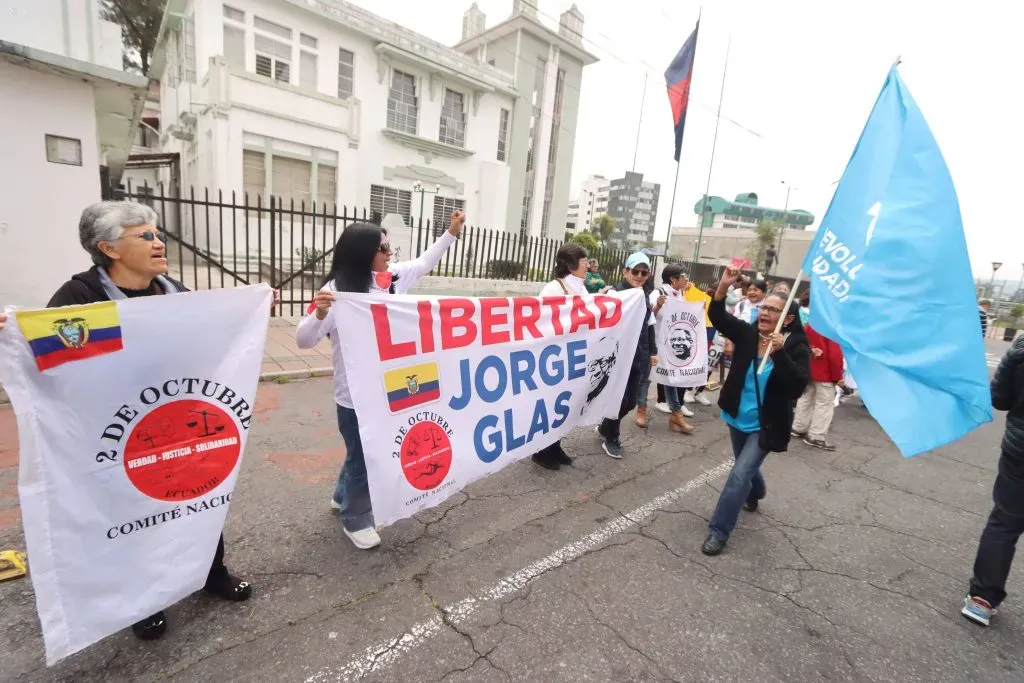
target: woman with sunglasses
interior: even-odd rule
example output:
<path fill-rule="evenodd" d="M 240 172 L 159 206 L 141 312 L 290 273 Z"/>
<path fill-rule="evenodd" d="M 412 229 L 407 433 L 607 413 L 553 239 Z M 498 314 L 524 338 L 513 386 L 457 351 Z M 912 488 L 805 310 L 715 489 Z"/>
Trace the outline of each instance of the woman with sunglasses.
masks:
<path fill-rule="evenodd" d="M 369 223 L 354 223 L 344 230 L 335 247 L 329 276 L 296 329 L 297 346 L 305 349 L 312 348 L 331 332 L 335 325 L 335 310 L 332 305 L 336 292 L 399 294 L 407 292 L 419 278 L 429 273 L 439 262 L 448 248 L 454 244 L 462 229 L 465 219 L 463 211 L 455 211 L 452 215 L 449 228 L 420 257 L 411 261 L 388 264 L 392 253 L 385 228 Z M 339 338 L 335 334 L 331 339 L 334 380 L 334 394 L 339 428 L 346 447 L 346 457 L 330 505 L 339 512 L 342 530 L 357 548 L 366 550 L 380 545 L 380 538 L 375 529 L 363 450 L 359 433 L 359 424 L 349 389 Z"/>
<path fill-rule="evenodd" d="M 630 370 L 617 419 L 604 419 L 596 431 L 602 440 L 602 448 L 607 455 L 615 459 L 623 459 L 620 437 L 621 420 L 636 407 L 642 377 L 651 372 L 651 367 L 657 365 L 657 348 L 655 339 L 654 318 L 649 297 L 643 296 L 646 306 L 645 319 L 631 363 Z M 623 291 L 635 288 L 643 288 L 651 274 L 651 264 L 649 258 L 640 251 L 628 256 L 623 269 L 623 280 L 613 288 L 617 291 Z"/>
<path fill-rule="evenodd" d="M 49 302 L 48 307 L 90 304 L 105 301 L 188 292 L 183 284 L 168 277 L 164 235 L 156 229 L 157 217 L 152 209 L 142 204 L 126 201 L 104 201 L 86 208 L 82 214 L 79 225 L 80 244 L 89 254 L 94 264 L 89 270 L 75 275 L 57 290 Z M 205 591 L 226 600 L 237 602 L 248 600 L 252 585 L 231 575 L 224 564 L 224 543 L 222 535 L 219 540 L 205 586 Z M 166 615 L 161 611 L 133 625 L 133 633 L 142 640 L 156 640 L 166 632 Z"/>
<path fill-rule="evenodd" d="M 701 549 L 705 555 L 720 555 L 737 522 L 741 507 L 753 513 L 766 495 L 766 484 L 760 469 L 768 453 L 787 451 L 794 420 L 794 409 L 810 378 L 810 349 L 799 318 L 798 306 L 794 304 L 786 311 L 787 298 L 779 294 L 770 294 L 760 302 L 757 320 L 751 325 L 726 312 L 725 298 L 729 288 L 740 276 L 739 271 L 726 268 L 709 308 L 711 323 L 734 344 L 731 370 L 720 392 L 719 404 L 722 418 L 729 428 L 735 462 L 721 493 L 709 526 L 709 534 Z M 780 316 L 784 316 L 780 334 L 775 332 Z M 763 372 L 758 371 L 765 355 L 769 357 Z"/>

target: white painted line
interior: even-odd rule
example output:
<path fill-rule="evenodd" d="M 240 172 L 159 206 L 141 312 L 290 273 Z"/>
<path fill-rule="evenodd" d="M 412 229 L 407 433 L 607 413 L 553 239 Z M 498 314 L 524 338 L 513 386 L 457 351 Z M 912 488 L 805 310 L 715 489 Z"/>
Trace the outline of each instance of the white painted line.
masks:
<path fill-rule="evenodd" d="M 457 625 L 466 622 L 484 603 L 500 601 L 520 591 L 541 575 L 577 559 L 614 536 L 632 529 L 659 511 L 700 486 L 727 473 L 732 468 L 732 460 L 722 463 L 680 486 L 606 523 L 590 534 L 558 549 L 549 555 L 530 564 L 472 597 L 442 608 L 447 613 L 449 621 Z M 444 621 L 438 616 L 414 625 L 399 636 L 372 646 L 337 670 L 324 669 L 306 678 L 304 683 L 348 682 L 358 680 L 371 673 L 392 665 L 405 655 L 442 631 Z"/>

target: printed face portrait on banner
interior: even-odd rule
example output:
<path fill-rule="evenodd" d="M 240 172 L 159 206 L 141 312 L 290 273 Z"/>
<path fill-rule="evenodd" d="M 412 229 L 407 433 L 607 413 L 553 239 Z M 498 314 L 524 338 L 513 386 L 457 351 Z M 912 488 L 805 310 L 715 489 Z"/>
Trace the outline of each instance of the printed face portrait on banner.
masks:
<path fill-rule="evenodd" d="M 670 328 L 669 337 L 669 346 L 672 351 L 672 356 L 676 362 L 674 364 L 682 366 L 688 365 L 693 359 L 694 355 L 695 336 L 694 331 L 690 325 L 684 322 L 677 324 Z"/>
<path fill-rule="evenodd" d="M 618 350 L 618 342 L 613 337 L 601 337 L 592 348 L 592 355 L 588 360 L 587 370 L 588 374 L 589 389 L 586 401 L 581 412 L 585 413 L 593 401 L 601 395 L 609 381 L 617 360 Z"/>

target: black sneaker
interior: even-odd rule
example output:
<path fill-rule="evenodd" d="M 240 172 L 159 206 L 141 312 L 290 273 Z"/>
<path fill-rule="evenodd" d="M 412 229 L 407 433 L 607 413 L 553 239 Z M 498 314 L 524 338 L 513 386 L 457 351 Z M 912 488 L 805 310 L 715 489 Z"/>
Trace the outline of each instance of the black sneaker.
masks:
<path fill-rule="evenodd" d="M 757 511 L 759 505 L 759 501 L 755 500 L 751 500 L 753 501 L 748 501 L 743 504 L 743 509 L 749 512 L 753 512 Z"/>
<path fill-rule="evenodd" d="M 247 600 L 251 595 L 252 585 L 248 582 L 232 576 L 225 571 L 221 574 L 208 580 L 205 586 L 205 591 L 226 600 L 234 602 L 242 602 Z"/>
<path fill-rule="evenodd" d="M 701 551 L 704 555 L 713 556 L 719 555 L 723 551 L 726 544 L 725 540 L 716 538 L 712 536 L 708 536 L 702 546 Z"/>
<path fill-rule="evenodd" d="M 620 441 L 616 440 L 606 439 L 603 438 L 602 443 L 602 447 L 605 453 L 610 457 L 616 459 L 622 459 L 623 457 Z"/>
<path fill-rule="evenodd" d="M 572 458 L 565 452 L 563 448 L 559 445 L 557 449 L 554 454 L 554 459 L 557 464 L 562 465 L 568 466 L 572 464 Z"/>
<path fill-rule="evenodd" d="M 137 638 L 144 641 L 150 641 L 158 639 L 164 635 L 167 625 L 164 613 L 161 611 L 132 625 L 132 630 Z"/>

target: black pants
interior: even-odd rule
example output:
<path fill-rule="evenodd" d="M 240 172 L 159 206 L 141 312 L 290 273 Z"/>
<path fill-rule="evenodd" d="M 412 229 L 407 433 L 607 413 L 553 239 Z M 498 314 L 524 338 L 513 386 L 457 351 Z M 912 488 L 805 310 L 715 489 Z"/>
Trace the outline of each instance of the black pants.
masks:
<path fill-rule="evenodd" d="M 219 539 L 215 554 L 208 576 L 208 583 L 227 575 L 228 571 L 224 563 L 224 556 L 225 552 L 223 534 Z"/>
<path fill-rule="evenodd" d="M 982 598 L 994 606 L 998 606 L 1006 597 L 1005 586 L 1012 563 L 1018 539 L 1024 531 L 1024 457 L 1011 456 L 1004 451 L 1000 457 L 997 477 L 993 489 L 994 505 L 982 534 L 974 565 L 973 574 L 969 590 L 970 595 Z"/>
<path fill-rule="evenodd" d="M 634 362 L 629 374 L 624 395 L 620 407 L 618 420 L 605 418 L 602 422 L 600 428 L 600 433 L 603 437 L 612 441 L 618 442 L 620 438 L 620 431 L 621 419 L 636 407 L 640 381 L 643 372 L 651 372 L 650 365 L 642 367 Z"/>
<path fill-rule="evenodd" d="M 667 403 L 667 399 L 665 391 L 665 387 L 659 383 L 656 385 L 657 397 L 657 403 Z"/>

